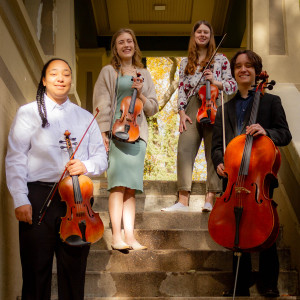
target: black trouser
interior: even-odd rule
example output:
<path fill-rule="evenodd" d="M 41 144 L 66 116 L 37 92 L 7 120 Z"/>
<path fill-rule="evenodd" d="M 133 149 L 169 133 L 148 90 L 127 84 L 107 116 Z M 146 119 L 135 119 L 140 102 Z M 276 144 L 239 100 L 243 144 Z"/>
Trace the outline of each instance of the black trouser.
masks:
<path fill-rule="evenodd" d="M 43 219 L 41 225 L 37 225 L 39 212 L 52 187 L 50 185 L 38 183 L 28 183 L 29 192 L 28 196 L 32 206 L 33 214 L 33 225 L 23 222 L 19 222 L 20 254 L 21 258 L 23 282 L 22 295 L 22 300 L 50 300 L 52 271 L 54 252 L 56 256 L 57 269 L 58 298 L 61 300 L 83 300 L 84 294 L 85 272 L 89 250 L 90 246 L 80 247 L 72 247 L 61 241 L 59 232 L 61 217 L 65 215 L 66 209 L 65 203 L 61 201 L 57 192 Z"/>
<path fill-rule="evenodd" d="M 259 289 L 263 292 L 269 289 L 277 289 L 277 285 L 279 273 L 279 263 L 276 244 L 275 242 L 270 248 L 264 250 L 259 253 L 259 280 L 258 285 Z M 237 291 L 243 291 L 248 290 L 251 285 L 252 280 L 251 275 L 252 270 L 251 257 L 251 253 L 242 253 L 240 261 L 238 276 L 237 287 Z M 233 270 L 235 275 L 236 270 L 237 260 L 237 256 L 234 256 L 233 263 Z"/>

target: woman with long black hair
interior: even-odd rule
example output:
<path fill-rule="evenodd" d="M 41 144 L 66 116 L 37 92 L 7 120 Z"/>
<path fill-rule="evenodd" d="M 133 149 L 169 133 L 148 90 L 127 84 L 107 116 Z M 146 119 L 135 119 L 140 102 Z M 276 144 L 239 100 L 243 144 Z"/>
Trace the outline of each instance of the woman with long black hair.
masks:
<path fill-rule="evenodd" d="M 55 58 L 47 62 L 43 68 L 37 92 L 36 101 L 20 107 L 12 124 L 8 139 L 8 150 L 6 158 L 6 170 L 7 184 L 14 201 L 16 219 L 19 221 L 19 235 L 23 282 L 22 295 L 22 300 L 50 300 L 51 294 L 51 283 L 54 253 L 56 256 L 58 289 L 58 300 L 83 300 L 86 264 L 90 246 L 77 247 L 71 246 L 61 240 L 59 234 L 61 219 L 66 213 L 65 202 L 60 201 L 60 194 L 56 193 L 40 225 L 39 224 L 39 213 L 53 186 L 60 178 L 66 166 L 69 175 L 99 175 L 107 169 L 107 158 L 100 131 L 97 123 L 93 122 L 76 154 L 76 159 L 69 160 L 69 155 L 66 149 L 61 149 L 60 140 L 64 140 L 64 131 L 69 130 L 78 143 L 93 118 L 91 114 L 70 101 L 68 97 L 72 80 L 72 72 L 68 63 L 62 59 Z"/>

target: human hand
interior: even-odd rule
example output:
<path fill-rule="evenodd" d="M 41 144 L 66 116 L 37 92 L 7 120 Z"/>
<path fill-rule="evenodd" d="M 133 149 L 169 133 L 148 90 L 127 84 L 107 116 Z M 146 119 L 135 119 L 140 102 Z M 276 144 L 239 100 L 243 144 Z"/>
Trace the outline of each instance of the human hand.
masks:
<path fill-rule="evenodd" d="M 142 93 L 141 94 L 142 90 L 144 81 L 143 77 L 139 76 L 135 77 L 133 77 L 133 81 L 132 88 L 135 88 L 137 91 L 137 96 L 138 98 L 141 97 Z"/>
<path fill-rule="evenodd" d="M 210 69 L 206 69 L 203 74 L 204 74 L 205 79 L 210 81 L 210 82 L 212 85 L 214 80 L 212 71 Z"/>
<path fill-rule="evenodd" d="M 87 171 L 87 170 L 84 164 L 78 159 L 71 159 L 66 165 L 67 170 L 71 176 L 76 175 L 81 175 L 86 173 Z"/>
<path fill-rule="evenodd" d="M 227 177 L 226 173 L 224 173 L 224 168 L 225 170 L 224 165 L 225 164 L 221 163 L 217 166 L 217 173 L 218 175 L 223 177 Z"/>
<path fill-rule="evenodd" d="M 20 206 L 15 209 L 15 214 L 18 221 L 21 221 L 26 222 L 30 224 L 32 224 L 32 206 L 29 204 L 24 205 Z"/>
<path fill-rule="evenodd" d="M 186 125 L 186 121 L 188 121 L 191 125 L 192 123 L 192 121 L 188 115 L 186 115 L 184 110 L 180 110 L 179 113 L 180 118 L 179 127 L 179 132 L 181 133 L 184 131 L 182 130 L 187 130 Z"/>
<path fill-rule="evenodd" d="M 252 135 L 253 137 L 255 136 L 264 135 L 266 136 L 267 134 L 263 127 L 260 124 L 256 123 L 258 124 L 253 124 L 249 126 L 246 127 L 246 134 Z"/>

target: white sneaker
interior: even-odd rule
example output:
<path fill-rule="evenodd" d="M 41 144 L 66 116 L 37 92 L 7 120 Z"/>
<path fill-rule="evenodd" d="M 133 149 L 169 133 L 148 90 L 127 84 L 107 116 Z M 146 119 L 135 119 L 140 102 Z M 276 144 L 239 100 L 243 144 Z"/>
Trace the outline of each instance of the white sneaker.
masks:
<path fill-rule="evenodd" d="M 168 212 L 175 211 L 184 211 L 188 212 L 189 211 L 189 207 L 182 204 L 183 203 L 178 202 L 176 203 L 175 204 L 171 206 L 166 208 L 162 208 L 161 211 L 170 211 Z"/>
<path fill-rule="evenodd" d="M 202 212 L 208 212 L 212 211 L 212 207 L 211 203 L 207 202 L 206 201 L 202 209 Z"/>

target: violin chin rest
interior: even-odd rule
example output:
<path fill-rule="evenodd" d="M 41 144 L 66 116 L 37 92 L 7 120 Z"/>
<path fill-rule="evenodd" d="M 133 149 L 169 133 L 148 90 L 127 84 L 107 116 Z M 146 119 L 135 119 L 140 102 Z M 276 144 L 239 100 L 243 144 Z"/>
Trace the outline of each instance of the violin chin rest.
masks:
<path fill-rule="evenodd" d="M 68 237 L 65 241 L 68 245 L 73 246 L 79 247 L 88 245 L 92 244 L 89 242 L 83 241 L 80 236 L 76 235 L 72 235 Z"/>
<path fill-rule="evenodd" d="M 209 118 L 203 117 L 205 118 L 201 118 L 200 121 L 201 124 L 210 124 L 211 122 L 210 118 Z"/>
<path fill-rule="evenodd" d="M 119 131 L 120 132 L 115 132 L 115 136 L 119 139 L 125 141 L 127 141 L 129 138 L 129 134 L 127 132 L 123 132 Z"/>

